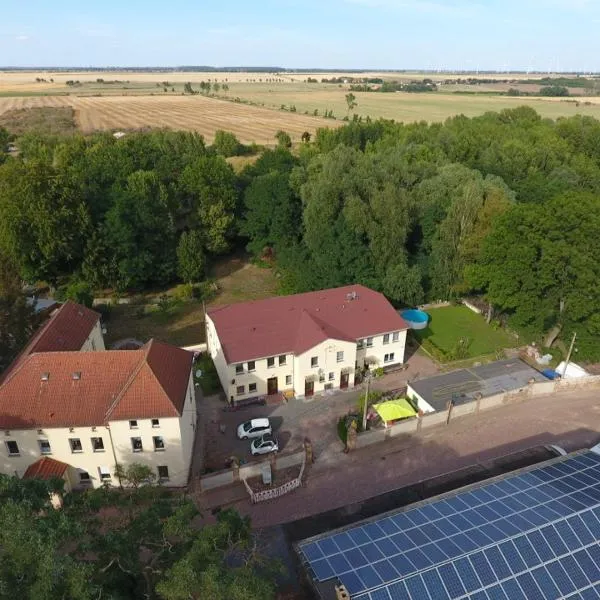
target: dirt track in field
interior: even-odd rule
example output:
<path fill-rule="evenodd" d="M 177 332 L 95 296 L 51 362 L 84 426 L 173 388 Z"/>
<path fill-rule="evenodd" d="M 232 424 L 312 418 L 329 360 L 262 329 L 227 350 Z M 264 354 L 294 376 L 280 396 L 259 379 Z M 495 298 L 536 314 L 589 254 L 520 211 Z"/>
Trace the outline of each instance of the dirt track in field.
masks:
<path fill-rule="evenodd" d="M 12 109 L 49 106 L 53 107 L 70 106 L 74 108 L 78 126 L 85 133 L 101 130 L 136 129 L 148 127 L 198 131 L 211 143 L 215 132 L 220 129 L 231 131 L 244 143 L 274 144 L 274 134 L 281 129 L 287 131 L 295 142 L 299 141 L 304 131 L 313 133 L 317 128 L 336 125 L 336 123 L 313 117 L 265 109 L 232 102 L 199 96 L 115 96 L 89 97 L 57 96 L 31 97 L 0 97 L 0 114 Z"/>

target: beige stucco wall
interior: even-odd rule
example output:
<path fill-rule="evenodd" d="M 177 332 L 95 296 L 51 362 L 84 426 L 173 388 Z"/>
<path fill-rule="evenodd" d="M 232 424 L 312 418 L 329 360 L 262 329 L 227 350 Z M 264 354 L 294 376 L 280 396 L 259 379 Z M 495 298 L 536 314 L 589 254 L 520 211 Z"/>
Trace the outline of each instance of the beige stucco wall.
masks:
<path fill-rule="evenodd" d="M 224 356 L 222 347 L 216 329 L 212 320 L 208 314 L 206 316 L 206 334 L 207 350 L 213 361 L 217 371 L 222 387 L 228 398 L 229 398 L 228 392 L 231 378 L 228 377 L 228 367 Z"/>
<path fill-rule="evenodd" d="M 362 349 L 357 349 L 357 361 L 360 368 L 367 362 L 373 368 L 384 367 L 403 363 L 404 359 L 407 331 L 400 331 L 397 342 L 392 341 L 394 332 L 388 332 L 389 338 L 389 342 L 384 345 L 384 334 L 373 335 L 373 344 L 370 348 L 363 345 Z M 394 360 L 385 363 L 385 354 L 394 353 Z"/>
<path fill-rule="evenodd" d="M 294 358 L 292 354 L 285 354 L 285 364 L 279 365 L 279 355 L 274 357 L 274 366 L 268 368 L 268 362 L 267 358 L 259 358 L 255 360 L 255 367 L 254 371 L 248 371 L 248 362 L 227 365 L 226 369 L 227 377 L 225 390 L 228 398 L 238 399 L 251 397 L 259 395 L 266 395 L 268 392 L 267 381 L 271 378 L 277 378 L 278 388 L 279 392 L 293 389 L 294 373 Z M 241 375 L 235 371 L 237 364 L 243 365 L 244 371 Z M 245 394 L 237 394 L 237 387 L 242 385 L 244 386 Z M 250 383 L 255 383 L 257 387 L 256 391 L 250 392 L 249 387 Z M 286 384 L 288 375 L 291 378 L 292 384 Z"/>
<path fill-rule="evenodd" d="M 322 392 L 327 384 L 331 384 L 332 389 L 340 388 L 340 378 L 342 370 L 349 373 L 348 387 L 353 387 L 356 356 L 356 343 L 347 341 L 328 339 L 295 358 L 294 362 L 295 368 L 294 388 L 297 396 L 304 396 L 306 378 L 314 379 L 314 393 Z M 318 360 L 318 367 L 312 367 L 310 361 L 315 356 Z M 337 352 L 344 352 L 342 362 L 337 362 Z M 334 379 L 329 381 L 329 373 L 334 373 Z M 320 381 L 322 374 L 324 381 Z"/>
<path fill-rule="evenodd" d="M 106 467 L 113 473 L 116 462 L 126 465 L 136 462 L 150 466 L 156 474 L 158 465 L 166 465 L 169 470 L 169 480 L 164 484 L 171 486 L 185 486 L 187 482 L 195 435 L 196 407 L 191 374 L 182 418 L 159 418 L 159 427 L 152 427 L 151 419 L 138 419 L 138 429 L 130 429 L 128 421 L 114 421 L 105 426 L 90 427 L 62 428 L 44 428 L 40 434 L 37 429 L 27 430 L 11 430 L 7 436 L 5 431 L 0 432 L 0 473 L 22 477 L 27 467 L 42 456 L 38 440 L 45 439 L 49 441 L 51 448 L 50 458 L 69 464 L 72 468 L 70 477 L 74 487 L 98 487 L 102 484 L 99 471 L 100 467 Z M 19 447 L 19 456 L 9 456 L 5 441 L 16 441 Z M 152 436 L 164 437 L 165 451 L 154 451 Z M 143 452 L 132 452 L 131 437 L 142 437 Z M 105 451 L 93 451 L 91 437 L 102 437 Z M 71 452 L 69 438 L 79 438 L 83 448 L 82 452 Z M 89 473 L 91 482 L 81 486 L 78 474 L 81 470 Z M 119 484 L 113 474 L 111 482 L 114 486 Z"/>
<path fill-rule="evenodd" d="M 105 350 L 105 346 L 101 328 L 100 319 L 96 324 L 88 337 L 81 348 L 81 351 Z"/>

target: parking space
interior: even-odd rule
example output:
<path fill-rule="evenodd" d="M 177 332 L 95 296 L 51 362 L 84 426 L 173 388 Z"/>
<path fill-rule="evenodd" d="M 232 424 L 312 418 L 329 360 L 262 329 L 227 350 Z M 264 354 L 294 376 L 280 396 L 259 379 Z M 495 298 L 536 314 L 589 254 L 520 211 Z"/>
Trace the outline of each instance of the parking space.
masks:
<path fill-rule="evenodd" d="M 304 439 L 308 437 L 312 443 L 316 459 L 328 460 L 343 450 L 342 442 L 338 439 L 336 424 L 339 418 L 357 405 L 358 397 L 363 391 L 362 387 L 343 391 L 338 390 L 308 399 L 293 399 L 285 404 L 270 406 L 251 406 L 232 412 L 226 411 L 227 403 L 216 396 L 207 397 L 201 403 L 203 432 L 205 437 L 205 453 L 204 468 L 212 471 L 224 469 L 230 457 L 235 456 L 242 462 L 261 460 L 261 456 L 253 458 L 250 451 L 250 440 L 238 440 L 236 433 L 238 426 L 245 421 L 266 416 L 270 419 L 273 432 L 278 441 L 280 454 L 301 450 Z M 408 361 L 408 368 L 373 381 L 372 389 L 389 390 L 404 386 L 408 380 L 430 375 L 436 371 L 435 365 L 425 357 L 415 354 Z"/>

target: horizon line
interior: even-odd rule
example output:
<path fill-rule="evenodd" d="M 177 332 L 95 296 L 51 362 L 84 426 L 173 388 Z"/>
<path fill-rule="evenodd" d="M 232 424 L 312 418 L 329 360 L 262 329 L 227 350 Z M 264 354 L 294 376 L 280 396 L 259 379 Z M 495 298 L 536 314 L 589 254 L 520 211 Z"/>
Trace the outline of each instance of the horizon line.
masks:
<path fill-rule="evenodd" d="M 90 71 L 122 71 L 171 72 L 236 72 L 259 73 L 353 73 L 421 73 L 474 74 L 479 75 L 483 74 L 506 75 L 515 74 L 598 75 L 600 71 L 572 70 L 532 70 L 526 69 L 504 70 L 480 68 L 476 69 L 463 69 L 399 68 L 395 69 L 385 68 L 327 68 L 264 66 L 230 66 L 218 67 L 207 65 L 142 66 L 118 66 L 112 65 L 94 66 L 18 66 L 5 65 L 0 67 L 0 71 L 57 71 L 67 72 Z"/>

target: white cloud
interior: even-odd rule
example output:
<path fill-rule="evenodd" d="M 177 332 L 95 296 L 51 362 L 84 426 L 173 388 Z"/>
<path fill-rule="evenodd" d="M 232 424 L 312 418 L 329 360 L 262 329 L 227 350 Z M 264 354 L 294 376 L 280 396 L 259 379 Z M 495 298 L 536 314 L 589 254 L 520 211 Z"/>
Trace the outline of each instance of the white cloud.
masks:
<path fill-rule="evenodd" d="M 18 35 L 14 38 L 18 41 L 26 41 L 30 39 L 28 35 Z"/>

